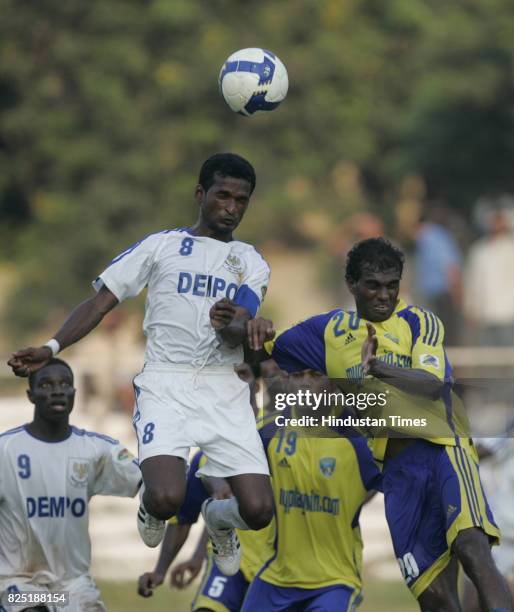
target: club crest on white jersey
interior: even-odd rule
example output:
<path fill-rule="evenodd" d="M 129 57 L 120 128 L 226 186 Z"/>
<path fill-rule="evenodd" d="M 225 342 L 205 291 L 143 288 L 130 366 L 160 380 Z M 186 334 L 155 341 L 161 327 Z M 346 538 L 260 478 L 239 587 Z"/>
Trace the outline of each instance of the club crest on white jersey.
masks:
<path fill-rule="evenodd" d="M 80 487 L 86 487 L 88 482 L 89 468 L 89 461 L 79 458 L 68 458 L 68 479 L 73 486 Z"/>

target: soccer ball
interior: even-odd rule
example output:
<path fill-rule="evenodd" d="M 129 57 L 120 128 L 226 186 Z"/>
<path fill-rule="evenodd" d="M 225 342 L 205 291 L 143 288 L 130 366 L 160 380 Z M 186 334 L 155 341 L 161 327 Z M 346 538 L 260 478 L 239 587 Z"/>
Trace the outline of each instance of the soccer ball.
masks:
<path fill-rule="evenodd" d="M 256 48 L 248 48 L 236 52 L 229 56 L 222 67 L 219 76 L 219 84 L 220 90 L 228 106 L 234 111 L 246 116 L 249 116 L 261 111 L 270 111 L 276 108 L 285 98 L 288 90 L 288 76 L 285 66 L 275 54 L 264 49 Z"/>

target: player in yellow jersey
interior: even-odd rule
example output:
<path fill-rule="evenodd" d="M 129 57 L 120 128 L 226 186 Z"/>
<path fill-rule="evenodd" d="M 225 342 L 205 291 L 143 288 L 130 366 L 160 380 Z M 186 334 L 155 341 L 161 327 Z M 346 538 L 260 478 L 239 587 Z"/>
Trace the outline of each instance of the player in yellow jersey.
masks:
<path fill-rule="evenodd" d="M 398 437 L 383 437 L 373 441 L 374 457 L 383 464 L 383 484 L 387 519 L 396 555 L 406 582 L 424 612 L 461 612 L 456 585 L 457 559 L 478 590 L 484 611 L 512 611 L 510 594 L 492 559 L 490 545 L 498 541 L 499 533 L 481 486 L 478 468 L 478 461 L 462 406 L 451 388 L 451 367 L 443 347 L 444 327 L 436 315 L 422 308 L 410 305 L 398 298 L 404 260 L 403 254 L 382 237 L 359 242 L 351 250 L 347 258 L 346 281 L 357 305 L 354 311 L 336 310 L 309 318 L 287 330 L 265 345 L 267 353 L 273 357 L 281 368 L 289 372 L 312 368 L 337 379 L 370 380 L 392 391 L 399 409 L 409 408 L 412 417 L 424 418 L 425 413 L 438 420 L 439 432 L 423 431 L 421 427 L 391 428 Z M 249 325 L 250 347 L 258 350 L 272 328 L 271 323 L 257 320 Z"/>
<path fill-rule="evenodd" d="M 381 474 L 373 459 L 364 437 L 349 431 L 346 437 L 329 430 L 314 427 L 312 431 L 294 425 L 278 426 L 275 413 L 266 418 L 260 430 L 270 466 L 275 503 L 275 521 L 268 529 L 270 537 L 267 542 L 268 558 L 251 584 L 241 612 L 285 612 L 291 610 L 337 612 L 352 612 L 360 601 L 362 553 L 362 542 L 359 524 L 360 511 L 370 492 L 380 486 Z M 331 384 L 327 377 L 311 371 L 290 375 L 288 394 L 304 388 L 319 394 Z M 312 411 L 308 408 L 287 408 L 281 415 L 285 418 L 301 417 Z"/>

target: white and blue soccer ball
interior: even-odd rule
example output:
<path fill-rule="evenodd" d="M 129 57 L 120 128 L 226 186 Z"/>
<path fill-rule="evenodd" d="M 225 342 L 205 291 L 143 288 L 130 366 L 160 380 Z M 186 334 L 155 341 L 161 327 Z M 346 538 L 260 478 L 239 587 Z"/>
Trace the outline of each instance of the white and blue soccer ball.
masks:
<path fill-rule="evenodd" d="M 285 99 L 288 89 L 288 78 L 287 71 L 284 65 L 274 53 L 260 48 L 247 48 L 236 52 L 229 56 L 222 67 L 219 76 L 219 87 L 226 102 L 232 111 L 249 116 L 261 111 L 272 111 Z"/>

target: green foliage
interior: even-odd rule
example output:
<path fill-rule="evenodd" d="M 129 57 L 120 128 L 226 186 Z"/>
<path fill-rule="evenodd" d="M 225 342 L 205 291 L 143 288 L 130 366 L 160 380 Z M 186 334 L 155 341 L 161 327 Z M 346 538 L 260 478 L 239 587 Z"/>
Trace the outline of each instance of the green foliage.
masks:
<path fill-rule="evenodd" d="M 13 333 L 43 323 L 52 309 L 69 307 L 86 294 L 88 283 L 117 252 L 146 233 L 195 221 L 196 213 L 192 195 L 201 161 L 218 150 L 234 150 L 248 157 L 257 168 L 258 189 L 240 236 L 259 242 L 293 236 L 294 217 L 314 208 L 336 222 L 357 208 L 372 208 L 388 218 L 395 192 L 405 175 L 422 174 L 432 196 L 446 198 L 451 206 L 464 208 L 485 192 L 513 191 L 514 117 L 513 97 L 514 5 L 508 0 L 469 0 L 449 3 L 442 0 L 298 0 L 294 2 L 201 0 L 77 0 L 73 2 L 0 0 L 0 258 L 18 261 L 20 283 L 8 316 Z M 276 51 L 289 69 L 290 93 L 282 107 L 271 114 L 248 119 L 230 113 L 217 91 L 217 76 L 223 60 L 237 48 L 260 45 Z M 357 184 L 352 194 L 343 170 L 354 167 Z"/>

